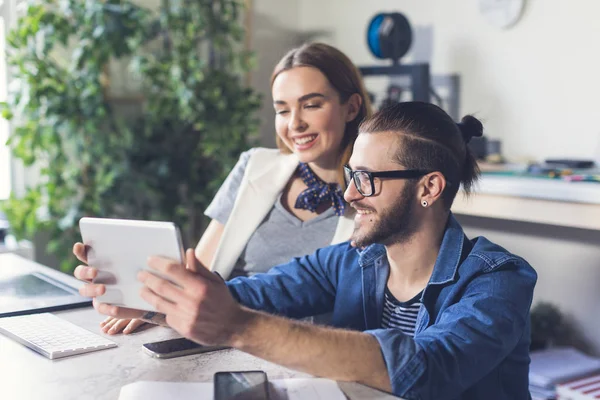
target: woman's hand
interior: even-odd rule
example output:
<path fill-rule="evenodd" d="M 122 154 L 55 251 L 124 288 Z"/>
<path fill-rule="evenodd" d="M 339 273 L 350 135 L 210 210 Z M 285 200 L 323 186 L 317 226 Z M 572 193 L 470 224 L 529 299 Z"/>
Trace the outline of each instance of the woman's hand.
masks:
<path fill-rule="evenodd" d="M 139 327 L 145 323 L 145 321 L 138 319 L 122 319 L 109 317 L 100 324 L 102 331 L 110 335 L 120 333 L 122 330 L 123 334 L 128 334 L 133 332 Z"/>
<path fill-rule="evenodd" d="M 93 267 L 85 265 L 79 265 L 74 272 L 74 276 L 78 279 L 89 283 L 79 289 L 79 292 L 83 297 L 93 297 L 93 307 L 100 313 L 118 319 L 132 319 L 141 318 L 145 313 L 144 311 L 115 306 L 98 302 L 95 298 L 105 293 L 106 289 L 105 284 L 95 284 L 91 283 L 98 273 L 97 269 Z M 82 243 L 76 243 L 73 248 L 74 255 L 82 262 L 87 264 L 87 247 Z M 103 324 L 108 323 L 105 320 Z"/>

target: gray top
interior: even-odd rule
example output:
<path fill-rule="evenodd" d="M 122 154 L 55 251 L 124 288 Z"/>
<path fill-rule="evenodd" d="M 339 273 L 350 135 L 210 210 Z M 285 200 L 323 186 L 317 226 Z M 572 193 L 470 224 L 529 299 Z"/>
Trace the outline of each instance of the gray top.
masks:
<path fill-rule="evenodd" d="M 302 221 L 286 210 L 282 204 L 280 195 L 273 207 L 250 238 L 235 266 L 230 278 L 242 275 L 250 275 L 268 271 L 271 267 L 288 261 L 292 258 L 309 254 L 322 247 L 328 246 L 333 239 L 339 219 L 332 207 L 309 221 Z M 225 225 L 231 212 L 247 165 L 253 150 L 249 150 L 241 155 L 238 162 L 224 182 L 211 203 L 205 211 L 205 215 Z"/>

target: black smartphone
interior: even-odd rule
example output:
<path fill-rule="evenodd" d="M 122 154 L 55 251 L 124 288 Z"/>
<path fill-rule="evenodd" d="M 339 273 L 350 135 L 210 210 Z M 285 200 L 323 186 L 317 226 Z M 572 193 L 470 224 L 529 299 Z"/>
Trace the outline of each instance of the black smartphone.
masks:
<path fill-rule="evenodd" d="M 263 371 L 232 371 L 228 372 L 217 372 L 214 376 L 214 400 L 269 400 L 269 387 L 266 373 Z"/>
<path fill-rule="evenodd" d="M 179 338 L 162 341 L 154 342 L 143 344 L 143 347 L 146 352 L 153 357 L 164 359 L 214 351 L 225 349 L 229 347 L 223 346 L 204 346 L 194 342 L 185 338 Z"/>

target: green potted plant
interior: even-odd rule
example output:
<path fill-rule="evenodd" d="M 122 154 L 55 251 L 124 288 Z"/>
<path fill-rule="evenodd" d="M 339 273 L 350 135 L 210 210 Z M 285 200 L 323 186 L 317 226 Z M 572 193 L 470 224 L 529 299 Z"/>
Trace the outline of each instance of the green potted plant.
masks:
<path fill-rule="evenodd" d="M 204 228 L 202 212 L 241 152 L 249 146 L 258 126 L 256 114 L 260 102 L 257 94 L 243 82 L 243 76 L 251 67 L 251 56 L 242 46 L 244 32 L 239 22 L 243 8 L 238 0 L 163 0 L 158 10 L 148 10 L 128 1 L 70 0 L 60 4 L 52 0 L 44 0 L 30 5 L 9 36 L 9 63 L 15 83 L 8 102 L 0 105 L 2 117 L 13 120 L 14 129 L 9 141 L 13 154 L 27 165 L 41 165 L 40 181 L 19 198 L 12 196 L 2 207 L 17 238 L 31 238 L 40 230 L 48 232 L 51 239 L 47 249 L 60 259 L 62 270 L 69 272 L 77 264 L 71 254 L 72 244 L 79 239 L 78 220 L 84 216 L 91 216 L 174 221 L 181 227 L 185 242 L 189 245 L 199 238 Z M 110 95 L 108 65 L 115 59 L 127 61 L 141 85 L 128 108 Z"/>

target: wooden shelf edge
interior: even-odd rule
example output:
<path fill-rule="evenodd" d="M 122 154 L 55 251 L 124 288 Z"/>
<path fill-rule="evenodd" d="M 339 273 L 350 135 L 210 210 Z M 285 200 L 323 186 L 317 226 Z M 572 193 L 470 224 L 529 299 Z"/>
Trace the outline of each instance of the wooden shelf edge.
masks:
<path fill-rule="evenodd" d="M 596 230 L 600 231 L 600 205 L 556 201 L 476 193 L 467 199 L 459 192 L 452 207 L 452 213 L 471 216 L 510 220 L 544 224 L 574 228 Z"/>

